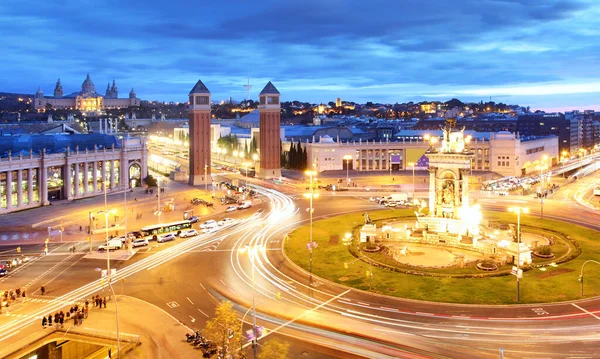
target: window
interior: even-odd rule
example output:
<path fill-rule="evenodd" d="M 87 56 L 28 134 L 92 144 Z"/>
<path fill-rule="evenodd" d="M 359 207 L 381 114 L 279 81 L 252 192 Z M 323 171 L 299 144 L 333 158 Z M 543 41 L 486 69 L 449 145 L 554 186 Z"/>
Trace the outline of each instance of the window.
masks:
<path fill-rule="evenodd" d="M 198 105 L 207 105 L 209 104 L 208 97 L 209 96 L 195 96 L 195 104 Z"/>
<path fill-rule="evenodd" d="M 268 96 L 267 99 L 267 104 L 279 104 L 279 97 L 277 96 Z"/>
<path fill-rule="evenodd" d="M 261 96 L 260 99 L 260 105 L 265 105 L 266 103 L 265 97 L 263 96 Z"/>

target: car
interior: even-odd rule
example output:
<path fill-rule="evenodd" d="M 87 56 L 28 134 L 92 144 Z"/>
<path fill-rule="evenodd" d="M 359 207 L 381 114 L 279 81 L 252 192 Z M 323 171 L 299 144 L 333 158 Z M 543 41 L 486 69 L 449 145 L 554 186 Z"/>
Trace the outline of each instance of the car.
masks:
<path fill-rule="evenodd" d="M 175 240 L 176 236 L 174 234 L 170 233 L 159 236 L 157 241 L 160 243 L 164 243 L 163 242 Z"/>
<path fill-rule="evenodd" d="M 209 227 L 202 229 L 202 231 L 201 232 L 205 234 L 208 233 L 213 233 L 217 231 L 218 231 L 218 227 L 216 226 L 214 227 Z"/>
<path fill-rule="evenodd" d="M 197 223 L 199 220 L 200 219 L 196 216 L 193 216 L 189 218 L 190 223 Z"/>
<path fill-rule="evenodd" d="M 31 262 L 31 257 L 27 256 L 20 256 L 22 257 L 22 261 L 25 263 L 29 262 L 30 260 Z"/>
<path fill-rule="evenodd" d="M 240 205 L 236 208 L 239 210 L 247 209 L 251 207 L 251 204 L 249 203 L 244 203 Z"/>
<path fill-rule="evenodd" d="M 7 275 L 8 273 L 7 268 L 4 266 L 0 266 L 0 277 L 3 277 Z"/>
<path fill-rule="evenodd" d="M 217 222 L 214 220 L 208 220 L 201 224 L 200 223 L 200 228 L 202 229 L 206 228 L 213 227 L 217 226 Z"/>
<path fill-rule="evenodd" d="M 237 210 L 239 208 L 236 206 L 230 206 L 224 211 L 227 213 L 232 212 Z"/>
<path fill-rule="evenodd" d="M 143 238 L 143 235 L 141 231 L 131 231 L 133 232 L 129 232 L 129 236 L 131 237 L 132 236 L 137 239 L 142 238 Z"/>
<path fill-rule="evenodd" d="M 191 237 L 199 235 L 198 234 L 198 232 L 194 229 L 188 229 L 190 230 L 182 231 L 179 235 L 179 237 L 183 238 L 187 237 Z"/>
<path fill-rule="evenodd" d="M 149 241 L 147 239 L 141 238 L 137 238 L 139 239 L 135 239 L 132 243 L 132 247 L 148 246 L 149 245 Z"/>
<path fill-rule="evenodd" d="M 219 227 L 220 226 L 226 226 L 234 223 L 236 221 L 232 218 L 225 218 L 218 222 Z"/>
<path fill-rule="evenodd" d="M 395 202 L 386 202 L 385 205 L 387 207 L 397 207 L 397 203 Z"/>

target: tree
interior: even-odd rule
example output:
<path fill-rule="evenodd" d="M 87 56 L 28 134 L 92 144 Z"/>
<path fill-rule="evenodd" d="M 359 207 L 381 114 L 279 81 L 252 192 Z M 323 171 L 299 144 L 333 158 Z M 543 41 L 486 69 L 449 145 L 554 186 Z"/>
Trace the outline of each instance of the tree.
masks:
<path fill-rule="evenodd" d="M 306 147 L 303 148 L 302 157 L 302 163 L 301 168 L 307 168 L 308 166 L 308 159 Z"/>
<path fill-rule="evenodd" d="M 289 343 L 284 342 L 280 342 L 274 339 L 271 339 L 263 345 L 258 354 L 258 359 L 286 359 L 288 355 L 289 347 Z"/>
<path fill-rule="evenodd" d="M 242 353 L 239 349 L 244 344 L 245 338 L 243 337 L 240 322 L 233 308 L 233 304 L 230 301 L 220 302 L 215 311 L 215 316 L 207 322 L 203 331 L 203 335 L 217 345 L 223 347 L 227 346 L 228 349 L 226 353 L 230 355 L 230 358 L 236 359 L 242 357 Z"/>
<path fill-rule="evenodd" d="M 148 187 L 156 187 L 157 185 L 157 180 L 151 175 L 147 175 L 149 176 L 145 177 L 143 181 L 145 182 Z"/>

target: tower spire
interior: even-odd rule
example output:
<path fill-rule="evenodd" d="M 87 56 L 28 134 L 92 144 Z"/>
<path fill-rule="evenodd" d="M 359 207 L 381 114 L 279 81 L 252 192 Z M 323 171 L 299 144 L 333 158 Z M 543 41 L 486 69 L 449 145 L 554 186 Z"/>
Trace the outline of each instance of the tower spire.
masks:
<path fill-rule="evenodd" d="M 247 100 L 250 100 L 250 91 L 253 86 L 250 83 L 249 79 L 249 75 L 248 73 L 247 84 L 242 86 L 247 90 Z"/>

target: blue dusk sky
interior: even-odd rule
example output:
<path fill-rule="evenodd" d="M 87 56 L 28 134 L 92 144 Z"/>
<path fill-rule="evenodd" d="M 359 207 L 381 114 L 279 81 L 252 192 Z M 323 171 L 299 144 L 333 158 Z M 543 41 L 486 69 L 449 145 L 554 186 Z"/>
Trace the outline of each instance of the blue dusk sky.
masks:
<path fill-rule="evenodd" d="M 51 95 L 57 78 L 61 79 L 65 94 L 78 91 L 89 72 L 99 93 L 104 94 L 107 83 L 115 79 L 123 98 L 133 86 L 141 100 L 186 101 L 188 93 L 198 79 L 202 79 L 217 100 L 230 97 L 240 101 L 247 96 L 243 86 L 250 76 L 253 99 L 269 79 L 281 90 L 283 100 L 318 102 L 334 101 L 336 97 L 355 102 L 371 101 L 388 103 L 431 100 L 446 101 L 453 97 L 466 101 L 491 100 L 549 110 L 600 109 L 600 0 L 386 0 L 259 0 L 190 1 L 70 0 L 1 0 L 0 10 L 0 91 L 33 94 L 40 85 L 46 95 Z"/>

